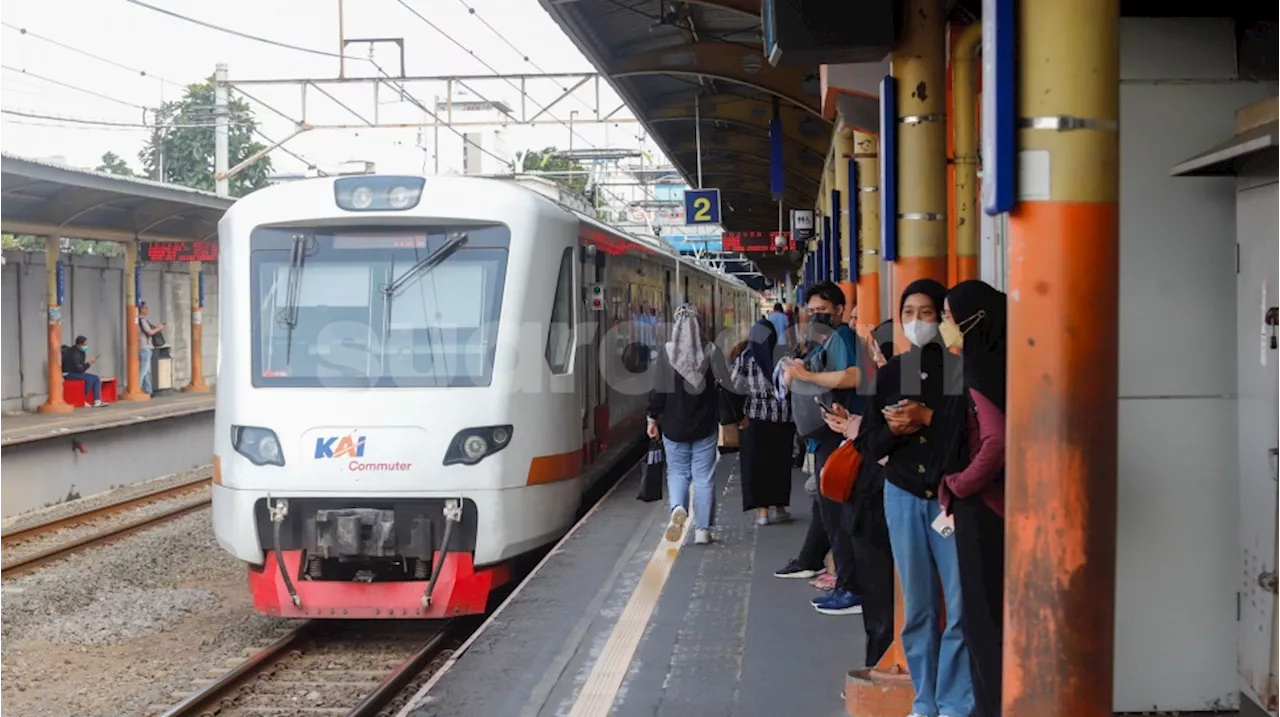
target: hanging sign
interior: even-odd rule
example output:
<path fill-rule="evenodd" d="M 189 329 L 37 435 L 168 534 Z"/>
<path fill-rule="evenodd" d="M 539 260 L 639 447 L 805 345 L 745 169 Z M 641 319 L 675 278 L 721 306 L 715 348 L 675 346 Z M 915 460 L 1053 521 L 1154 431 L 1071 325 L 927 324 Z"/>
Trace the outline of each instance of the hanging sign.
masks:
<path fill-rule="evenodd" d="M 790 213 L 790 220 L 791 234 L 796 242 L 807 242 L 813 238 L 814 228 L 814 210 L 793 209 Z"/>
<path fill-rule="evenodd" d="M 721 209 L 720 194 L 718 189 L 690 189 L 684 192 L 685 221 L 687 225 L 709 224 L 721 224 Z"/>
<path fill-rule="evenodd" d="M 175 242 L 139 242 L 139 260 L 158 263 L 168 262 L 217 261 L 218 257 L 218 242 L 193 242 L 189 243 Z"/>

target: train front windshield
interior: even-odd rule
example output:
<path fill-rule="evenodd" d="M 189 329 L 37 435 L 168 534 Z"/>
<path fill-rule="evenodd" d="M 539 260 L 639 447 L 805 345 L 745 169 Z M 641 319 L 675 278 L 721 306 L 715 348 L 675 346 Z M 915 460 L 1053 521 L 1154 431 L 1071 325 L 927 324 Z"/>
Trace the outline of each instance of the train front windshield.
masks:
<path fill-rule="evenodd" d="M 505 226 L 465 227 L 433 227 L 323 228 L 258 228 L 251 234 L 252 305 L 258 307 L 252 318 L 254 387 L 486 387 L 491 381 L 510 235 Z"/>

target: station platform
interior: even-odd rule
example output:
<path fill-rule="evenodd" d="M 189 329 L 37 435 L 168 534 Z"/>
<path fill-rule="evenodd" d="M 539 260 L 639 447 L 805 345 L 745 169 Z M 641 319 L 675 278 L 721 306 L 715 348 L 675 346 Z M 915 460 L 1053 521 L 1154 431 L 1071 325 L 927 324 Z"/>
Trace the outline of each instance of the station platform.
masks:
<path fill-rule="evenodd" d="M 693 545 L 692 519 L 682 546 L 663 539 L 668 513 L 665 502 L 645 503 L 636 500 L 640 472 L 629 473 L 576 527 L 400 713 L 400 717 L 551 717 L 658 716 L 668 717 L 767 716 L 846 717 L 841 692 L 847 670 L 862 666 L 865 639 L 860 616 L 824 616 L 813 610 L 808 601 L 818 594 L 806 581 L 772 577 L 799 550 L 809 519 L 811 499 L 803 490 L 804 474 L 794 473 L 792 503 L 795 522 L 756 528 L 752 515 L 742 513 L 737 455 L 723 457 L 718 466 L 715 542 L 708 546 Z"/>
<path fill-rule="evenodd" d="M 142 402 L 119 401 L 102 407 L 81 407 L 70 413 L 50 414 L 30 412 L 7 414 L 0 417 L 0 447 L 112 428 L 212 411 L 214 407 L 213 393 L 193 394 L 174 393 Z"/>

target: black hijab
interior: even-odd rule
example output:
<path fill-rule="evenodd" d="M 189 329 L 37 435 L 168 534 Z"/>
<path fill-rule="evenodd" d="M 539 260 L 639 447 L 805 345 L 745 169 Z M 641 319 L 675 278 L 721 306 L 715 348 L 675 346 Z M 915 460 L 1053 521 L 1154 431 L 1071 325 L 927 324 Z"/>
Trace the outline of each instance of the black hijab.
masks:
<path fill-rule="evenodd" d="M 922 347 L 911 345 L 907 352 L 894 356 L 886 366 L 886 373 L 882 379 L 888 381 L 886 398 L 902 398 L 916 400 L 936 410 L 941 406 L 950 384 L 958 384 L 958 380 L 948 380 L 947 370 L 949 362 L 945 360 L 946 354 L 944 347 L 936 339 Z M 931 299 L 940 317 L 947 289 L 937 281 L 928 278 L 915 280 L 905 288 L 900 296 L 899 315 L 906 300 L 910 295 L 923 294 Z"/>
<path fill-rule="evenodd" d="M 776 349 L 778 339 L 776 328 L 769 319 L 760 319 L 751 328 L 748 335 L 748 350 L 756 363 L 767 378 L 771 378 L 774 369 L 778 361 Z"/>
<path fill-rule="evenodd" d="M 1007 296 L 983 281 L 969 280 L 956 284 L 945 297 L 952 319 L 964 333 L 963 354 L 963 371 L 965 386 L 976 390 L 992 402 L 1003 412 L 1005 408 L 1007 371 Z"/>

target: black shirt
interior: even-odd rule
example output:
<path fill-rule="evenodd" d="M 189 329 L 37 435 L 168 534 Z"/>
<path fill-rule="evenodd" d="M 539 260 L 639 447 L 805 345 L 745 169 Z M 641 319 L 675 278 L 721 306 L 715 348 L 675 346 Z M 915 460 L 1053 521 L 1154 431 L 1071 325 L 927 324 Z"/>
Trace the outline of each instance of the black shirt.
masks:
<path fill-rule="evenodd" d="M 61 360 L 62 373 L 87 373 L 89 369 L 89 365 L 86 357 L 85 352 L 74 346 L 63 346 Z"/>
<path fill-rule="evenodd" d="M 708 367 L 701 386 L 696 392 L 671 366 L 665 347 L 661 346 L 657 351 L 658 361 L 654 375 L 655 384 L 649 395 L 648 416 L 659 423 L 663 436 L 674 442 L 686 443 L 704 439 L 717 434 L 718 429 L 719 390 L 712 368 Z"/>

